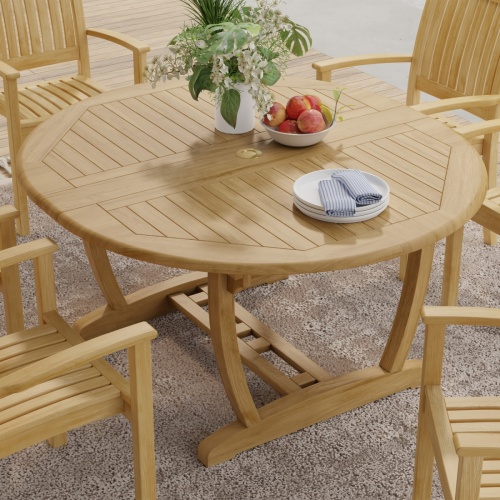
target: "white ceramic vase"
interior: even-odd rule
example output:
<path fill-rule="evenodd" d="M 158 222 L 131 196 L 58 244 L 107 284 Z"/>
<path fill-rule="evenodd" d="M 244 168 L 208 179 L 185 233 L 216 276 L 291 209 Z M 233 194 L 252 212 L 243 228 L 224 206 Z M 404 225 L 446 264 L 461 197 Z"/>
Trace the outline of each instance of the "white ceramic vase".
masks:
<path fill-rule="evenodd" d="M 236 127 L 234 128 L 225 121 L 220 111 L 220 106 L 216 104 L 215 111 L 215 128 L 221 132 L 231 134 L 240 134 L 248 132 L 254 129 L 255 123 L 254 101 L 250 93 L 248 91 L 250 86 L 243 84 L 235 84 L 234 88 L 240 92 L 240 105 L 237 116 Z"/>

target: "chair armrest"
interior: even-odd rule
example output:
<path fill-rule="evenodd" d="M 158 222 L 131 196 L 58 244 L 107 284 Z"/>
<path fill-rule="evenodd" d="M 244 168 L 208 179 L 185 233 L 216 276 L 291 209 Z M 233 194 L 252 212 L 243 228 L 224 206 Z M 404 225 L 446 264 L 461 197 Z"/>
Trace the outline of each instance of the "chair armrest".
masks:
<path fill-rule="evenodd" d="M 117 351 L 130 348 L 140 343 L 151 340 L 157 336 L 157 332 L 145 321 L 101 336 L 84 342 L 18 369 L 0 378 L 0 397 L 25 390 L 33 386 L 62 375 L 68 371 L 72 370 Z"/>
<path fill-rule="evenodd" d="M 488 191 L 486 197 L 478 211 L 472 218 L 473 221 L 485 227 L 498 234 L 500 233 L 500 206 L 496 203 L 491 201 L 488 197 L 489 193 L 495 189 L 493 189 Z"/>
<path fill-rule="evenodd" d="M 10 80 L 14 80 L 20 78 L 20 72 L 18 71 L 14 68 L 6 63 L 2 61 L 0 61 L 0 76 L 4 79 Z"/>
<path fill-rule="evenodd" d="M 58 250 L 58 246 L 53 241 L 48 238 L 45 238 L 33 241 L 5 249 L 0 251 L 0 269 L 6 267 L 28 260 L 34 259 L 43 255 L 56 252 Z"/>
<path fill-rule="evenodd" d="M 461 134 L 465 138 L 469 140 L 475 137 L 487 134 L 491 134 L 500 131 L 500 119 L 494 119 L 492 120 L 487 120 L 483 122 L 475 123 L 462 126 L 454 128 L 454 131 Z"/>
<path fill-rule="evenodd" d="M 421 313 L 423 322 L 428 325 L 468 325 L 491 326 L 500 326 L 500 309 L 495 308 L 473 307 L 445 306 L 424 306 Z"/>
<path fill-rule="evenodd" d="M 480 433 L 472 432 L 470 433 L 457 433 L 454 437 L 455 446 L 458 456 L 472 456 L 500 459 L 500 436 L 496 433 Z"/>
<path fill-rule="evenodd" d="M 0 207 L 0 224 L 1 224 L 8 221 L 16 219 L 19 215 L 19 211 L 14 207 L 10 205 L 7 205 Z"/>
<path fill-rule="evenodd" d="M 415 105 L 410 107 L 424 114 L 433 114 L 458 109 L 466 109 L 499 105 L 500 103 L 500 95 L 483 95 L 479 96 L 470 96 L 445 99 L 432 102 Z"/>
<path fill-rule="evenodd" d="M 134 83 L 137 84 L 144 82 L 144 71 L 147 65 L 147 54 L 150 50 L 150 46 L 139 40 L 133 37 L 115 32 L 110 30 L 102 29 L 87 29 L 85 33 L 89 36 L 93 36 L 113 42 L 126 48 L 133 52 L 134 76 Z"/>
<path fill-rule="evenodd" d="M 412 54 L 371 54 L 367 55 L 362 55 L 337 58 L 312 63 L 312 66 L 316 71 L 316 80 L 331 81 L 331 71 L 348 67 L 371 64 L 391 63 L 402 62 L 412 62 Z"/>
<path fill-rule="evenodd" d="M 143 42 L 133 37 L 117 32 L 111 30 L 103 29 L 87 29 L 85 33 L 89 36 L 93 36 L 113 42 L 133 51 L 137 51 L 139 53 L 146 53 L 150 50 L 150 46 Z"/>

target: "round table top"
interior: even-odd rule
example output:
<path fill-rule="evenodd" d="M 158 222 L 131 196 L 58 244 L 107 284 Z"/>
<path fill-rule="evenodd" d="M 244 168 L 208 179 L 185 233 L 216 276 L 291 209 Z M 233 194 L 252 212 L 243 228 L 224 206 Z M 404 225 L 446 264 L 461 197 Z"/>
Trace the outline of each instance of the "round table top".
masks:
<path fill-rule="evenodd" d="M 393 258 L 429 246 L 461 227 L 479 208 L 486 190 L 484 164 L 469 143 L 442 123 L 387 98 L 357 89 L 345 89 L 341 102 L 351 106 L 322 142 L 307 148 L 290 148 L 272 141 L 256 118 L 256 129 L 245 135 L 220 134 L 214 127 L 214 108 L 209 95 L 201 95 L 199 101 L 192 100 L 185 81 L 173 81 L 152 89 L 147 84 L 114 90 L 71 106 L 37 127 L 26 139 L 19 156 L 21 179 L 33 201 L 64 227 L 89 242 L 130 257 L 169 266 L 218 273 L 259 274 L 282 274 L 315 272 L 355 267 Z M 363 222 L 340 224 L 311 219 L 293 206 L 292 191 L 294 180 L 311 171 L 332 168 L 358 169 L 379 176 L 387 182 L 391 190 L 389 207 L 378 216 Z M 275 99 L 284 103 L 295 94 L 316 94 L 331 106 L 333 83 L 291 78 L 272 86 Z M 247 159 L 236 156 L 237 150 L 254 147 L 262 151 L 261 157 Z"/>

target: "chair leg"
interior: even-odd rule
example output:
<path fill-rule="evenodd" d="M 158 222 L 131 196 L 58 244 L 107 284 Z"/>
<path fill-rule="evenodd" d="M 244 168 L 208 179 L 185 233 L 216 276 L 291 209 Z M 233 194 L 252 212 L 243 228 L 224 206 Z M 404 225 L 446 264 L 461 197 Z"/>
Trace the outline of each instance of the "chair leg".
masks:
<path fill-rule="evenodd" d="M 497 184 L 497 177 L 498 145 L 499 135 L 498 132 L 490 135 L 485 135 L 483 143 L 483 161 L 486 167 L 488 180 L 488 189 L 494 188 Z M 485 244 L 491 245 L 495 245 L 498 239 L 498 235 L 485 227 L 483 229 L 483 237 Z"/>
<path fill-rule="evenodd" d="M 460 275 L 461 257 L 463 242 L 463 227 L 446 238 L 445 256 L 444 265 L 442 290 L 441 301 L 441 305 L 446 306 L 454 306 L 457 304 L 459 283 Z"/>
<path fill-rule="evenodd" d="M 152 395 L 151 352 L 150 342 L 142 342 L 129 350 L 129 363 L 131 398 L 131 420 L 133 439 L 134 465 L 135 490 L 136 500 L 156 500 L 156 480 L 154 438 L 154 429 Z"/>
<path fill-rule="evenodd" d="M 48 442 L 51 447 L 56 448 L 66 445 L 68 440 L 67 437 L 67 433 L 63 433 L 63 434 L 58 435 L 48 439 Z"/>
<path fill-rule="evenodd" d="M 485 244 L 493 246 L 497 244 L 498 239 L 498 235 L 492 231 L 486 228 L 483 228 L 483 237 Z"/>
<path fill-rule="evenodd" d="M 19 181 L 17 170 L 16 168 L 14 155 L 11 155 L 12 180 L 14 199 L 14 204 L 21 216 L 16 221 L 16 229 L 18 234 L 22 236 L 26 236 L 30 234 L 29 221 L 28 201 L 27 192 Z"/>
<path fill-rule="evenodd" d="M 434 455 L 431 438 L 429 431 L 427 417 L 424 413 L 420 412 L 418 422 L 417 440 L 415 460 L 413 493 L 413 500 L 430 500 L 431 496 L 434 459 Z"/>
<path fill-rule="evenodd" d="M 482 464 L 483 460 L 482 457 L 471 457 L 463 456 L 459 458 L 458 475 L 457 481 L 456 500 L 475 500 L 479 499 L 481 480 Z"/>

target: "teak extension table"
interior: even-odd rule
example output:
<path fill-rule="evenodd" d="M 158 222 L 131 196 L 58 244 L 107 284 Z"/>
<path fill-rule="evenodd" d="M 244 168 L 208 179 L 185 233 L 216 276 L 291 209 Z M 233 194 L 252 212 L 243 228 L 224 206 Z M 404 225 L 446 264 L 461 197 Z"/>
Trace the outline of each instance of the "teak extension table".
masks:
<path fill-rule="evenodd" d="M 360 90 L 346 90 L 341 101 L 352 106 L 323 142 L 304 149 L 289 148 L 271 141 L 256 119 L 256 130 L 244 135 L 225 135 L 214 130 L 214 107 L 208 95 L 196 102 L 191 98 L 185 81 L 173 81 L 152 90 L 148 85 L 119 89 L 74 105 L 38 126 L 23 144 L 19 169 L 31 199 L 66 229 L 81 237 L 107 305 L 78 320 L 75 325 L 86 338 L 144 319 L 179 309 L 210 335 L 224 386 L 237 419 L 200 442 L 199 457 L 206 466 L 222 462 L 242 451 L 398 391 L 419 385 L 421 360 L 407 360 L 427 288 L 435 242 L 459 230 L 480 206 L 486 188 L 483 162 L 467 142 L 443 124 L 388 99 Z M 234 295 L 243 289 L 293 274 L 340 270 L 379 262 L 409 253 L 407 273 L 396 315 L 379 365 L 334 377 L 235 302 Z M 364 223 L 338 224 L 309 219 L 292 206 L 292 183 L 303 174 L 324 168 L 356 168 L 385 178 L 391 189 L 390 205 L 381 215 Z M 196 271 L 124 296 L 119 288 L 108 259 L 107 251 L 162 265 Z M 284 102 L 295 94 L 317 94 L 332 106 L 332 84 L 309 80 L 288 79 L 273 86 L 276 99 Z M 248 388 L 242 362 L 280 393 L 281 397 L 257 410 Z M 270 349 L 296 370 L 290 378 L 260 355 Z M 252 147 L 263 153 L 252 159 Z"/>

